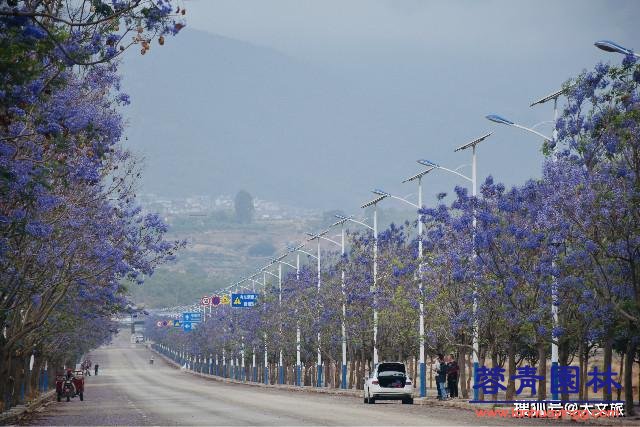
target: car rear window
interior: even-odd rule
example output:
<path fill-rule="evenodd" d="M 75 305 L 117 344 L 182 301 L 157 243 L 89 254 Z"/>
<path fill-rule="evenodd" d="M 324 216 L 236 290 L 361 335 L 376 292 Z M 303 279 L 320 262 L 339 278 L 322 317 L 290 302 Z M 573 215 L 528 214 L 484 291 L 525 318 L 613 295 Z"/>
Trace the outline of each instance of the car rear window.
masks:
<path fill-rule="evenodd" d="M 402 363 L 381 363 L 378 368 L 378 372 L 391 371 L 406 373 L 405 370 L 405 365 Z"/>

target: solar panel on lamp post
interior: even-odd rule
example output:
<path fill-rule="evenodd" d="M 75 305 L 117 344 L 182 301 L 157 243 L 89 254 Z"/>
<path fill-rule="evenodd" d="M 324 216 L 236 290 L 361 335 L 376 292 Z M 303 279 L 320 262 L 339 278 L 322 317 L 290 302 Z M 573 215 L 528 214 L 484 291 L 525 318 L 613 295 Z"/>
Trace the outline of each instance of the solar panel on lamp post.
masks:
<path fill-rule="evenodd" d="M 454 152 L 462 151 L 472 148 L 472 173 L 470 178 L 454 170 L 442 166 L 427 160 L 419 160 L 418 163 L 427 166 L 433 167 L 457 175 L 470 182 L 472 187 L 472 196 L 475 197 L 477 193 L 477 160 L 476 149 L 477 145 L 492 135 L 492 131 L 463 145 L 456 148 Z M 479 352 L 478 330 L 477 307 L 477 284 L 473 280 L 473 304 L 472 308 L 473 314 L 473 328 L 472 349 L 474 386 L 478 383 L 477 373 L 479 366 L 478 358 Z M 473 211 L 472 226 L 473 230 L 472 235 L 472 258 L 476 258 L 475 243 L 475 232 L 477 225 L 475 210 Z M 479 389 L 474 387 L 474 396 L 474 400 L 478 400 L 479 396 Z"/>

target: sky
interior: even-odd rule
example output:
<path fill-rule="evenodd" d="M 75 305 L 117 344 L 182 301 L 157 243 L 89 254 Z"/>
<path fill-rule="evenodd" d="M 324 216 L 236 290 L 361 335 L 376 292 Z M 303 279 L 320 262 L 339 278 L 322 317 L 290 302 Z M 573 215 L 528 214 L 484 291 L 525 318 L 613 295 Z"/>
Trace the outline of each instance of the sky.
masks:
<path fill-rule="evenodd" d="M 540 124 L 536 129 L 551 135 L 552 105 L 529 108 L 530 102 L 558 89 L 565 80 L 600 61 L 619 62 L 622 57 L 595 49 L 592 42 L 605 38 L 640 51 L 640 1 L 519 1 L 319 0 L 184 0 L 188 33 L 167 41 L 169 48 L 152 51 L 153 59 L 128 58 L 126 66 L 140 71 L 162 60 L 172 65 L 154 67 L 151 82 L 128 80 L 134 104 L 130 115 L 129 144 L 144 155 L 149 178 L 144 181 L 143 190 L 176 194 L 202 194 L 204 187 L 216 194 L 233 193 L 243 187 L 258 197 L 312 208 L 353 210 L 372 197 L 370 190 L 378 187 L 403 196 L 414 191 L 400 181 L 422 169 L 414 160 L 424 157 L 453 168 L 470 163 L 468 154 L 452 152 L 454 148 L 490 131 L 495 133 L 478 147 L 478 172 L 481 181 L 489 174 L 511 186 L 541 175 L 540 138 L 487 121 L 484 116 L 495 112 L 524 125 Z M 146 116 L 167 114 L 192 132 L 180 139 L 181 149 L 168 155 L 164 141 L 173 130 L 166 119 L 152 138 L 144 127 Z M 433 203 L 438 192 L 452 192 L 454 185 L 466 185 L 454 176 L 434 175 L 425 182 L 425 201 Z M 164 99 L 153 97 L 159 83 L 181 81 Z M 213 155 L 196 142 L 202 133 L 218 141 Z M 191 92 L 195 98 L 201 91 L 211 91 L 207 106 L 188 102 Z M 174 168 L 170 181 L 160 167 L 167 164 Z M 203 109 L 211 108 L 211 115 L 200 116 Z M 208 161 L 197 161 L 205 156 L 216 156 Z M 179 49 L 175 62 L 168 59 Z M 460 171 L 470 173 L 467 165 Z"/>

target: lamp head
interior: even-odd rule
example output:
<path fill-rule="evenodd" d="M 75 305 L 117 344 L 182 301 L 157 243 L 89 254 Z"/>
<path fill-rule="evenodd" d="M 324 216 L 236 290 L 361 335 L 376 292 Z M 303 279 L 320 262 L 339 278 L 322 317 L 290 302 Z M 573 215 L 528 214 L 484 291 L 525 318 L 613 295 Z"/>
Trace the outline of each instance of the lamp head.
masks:
<path fill-rule="evenodd" d="M 493 122 L 506 125 L 514 125 L 515 123 L 505 118 L 495 114 L 491 114 L 484 117 L 487 117 L 485 118 Z"/>
<path fill-rule="evenodd" d="M 628 49 L 623 47 L 618 44 L 608 40 L 595 41 L 594 45 L 600 49 L 608 52 L 612 52 L 619 53 L 624 55 L 628 55 L 632 54 L 632 51 Z"/>
<path fill-rule="evenodd" d="M 416 161 L 422 165 L 434 168 L 438 168 L 440 166 L 434 162 L 431 161 L 426 159 L 421 159 Z"/>

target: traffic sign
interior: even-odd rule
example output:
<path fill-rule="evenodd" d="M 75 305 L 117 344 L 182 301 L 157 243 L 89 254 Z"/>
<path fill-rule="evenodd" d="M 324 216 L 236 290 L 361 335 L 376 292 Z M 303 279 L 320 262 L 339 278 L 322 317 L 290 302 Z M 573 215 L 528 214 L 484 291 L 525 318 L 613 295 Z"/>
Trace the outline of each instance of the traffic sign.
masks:
<path fill-rule="evenodd" d="M 234 293 L 231 298 L 232 302 L 232 307 L 253 307 L 256 303 L 258 296 L 257 294 L 241 293 Z"/>
<path fill-rule="evenodd" d="M 163 321 L 162 322 L 162 326 L 165 327 L 169 326 L 169 321 L 165 320 Z"/>
<path fill-rule="evenodd" d="M 220 299 L 220 303 L 224 305 L 226 305 L 230 304 L 231 301 L 229 295 L 225 294 Z"/>
<path fill-rule="evenodd" d="M 208 296 L 203 296 L 201 299 L 201 305 L 206 306 L 212 305 L 211 304 L 211 298 Z"/>
<path fill-rule="evenodd" d="M 157 321 L 157 327 L 161 327 L 163 326 L 162 321 Z"/>
<path fill-rule="evenodd" d="M 217 307 L 221 302 L 221 298 L 217 295 L 213 295 L 211 298 L 211 305 Z"/>
<path fill-rule="evenodd" d="M 175 319 L 171 322 L 173 322 L 173 327 L 178 327 L 178 328 L 182 327 L 182 321 L 180 320 Z"/>
<path fill-rule="evenodd" d="M 196 325 L 197 325 L 196 323 L 188 322 L 183 322 L 182 327 L 183 325 L 183 331 L 187 332 L 192 330 L 195 329 Z"/>
<path fill-rule="evenodd" d="M 201 322 L 202 318 L 202 314 L 199 312 L 187 312 L 183 313 L 182 318 L 183 322 L 197 323 Z"/>

